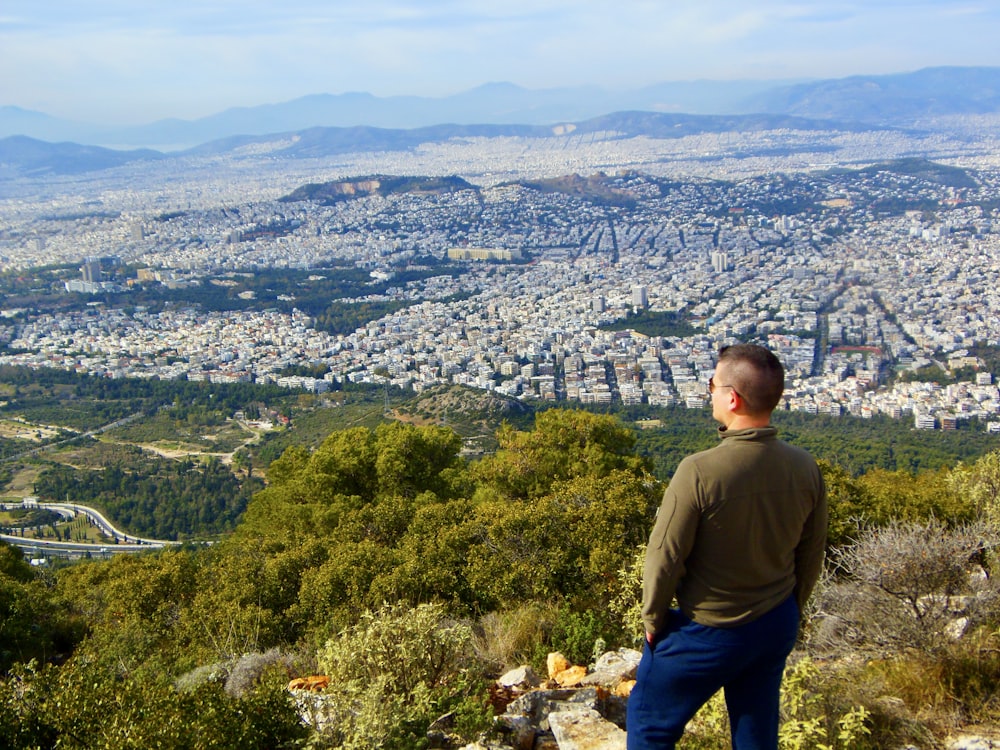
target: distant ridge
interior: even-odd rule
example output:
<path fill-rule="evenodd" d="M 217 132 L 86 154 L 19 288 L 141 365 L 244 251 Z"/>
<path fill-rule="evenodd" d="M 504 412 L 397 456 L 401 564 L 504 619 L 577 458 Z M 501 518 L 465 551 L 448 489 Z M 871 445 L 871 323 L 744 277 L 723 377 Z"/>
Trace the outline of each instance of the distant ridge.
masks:
<path fill-rule="evenodd" d="M 700 133 L 767 130 L 785 128 L 826 131 L 833 128 L 831 121 L 779 115 L 734 115 L 728 116 L 673 114 L 646 112 L 618 112 L 578 122 L 564 122 L 549 126 L 519 125 L 465 125 L 447 124 L 411 129 L 389 129 L 365 127 L 339 128 L 311 128 L 302 131 L 255 136 L 241 136 L 205 143 L 184 153 L 199 155 L 223 154 L 253 145 L 272 144 L 271 154 L 294 158 L 308 158 L 346 153 L 408 150 L 423 144 L 465 138 L 580 136 L 600 133 L 620 138 L 643 136 L 662 138 L 678 138 Z M 870 125 L 836 123 L 836 129 L 850 131 L 871 130 Z"/>
<path fill-rule="evenodd" d="M 77 174 L 111 168 L 138 161 L 160 160 L 166 158 L 164 154 L 148 149 L 122 151 L 72 143 L 50 143 L 22 136 L 13 136 L 0 140 L 0 176 L 9 171 L 24 175 L 37 176 L 47 174 Z"/>
<path fill-rule="evenodd" d="M 234 108 L 196 120 L 167 119 L 141 126 L 120 127 L 72 122 L 11 106 L 0 107 L 0 136 L 23 135 L 49 141 L 72 141 L 118 147 L 149 147 L 172 152 L 231 137 L 303 131 L 313 127 L 367 127 L 394 130 L 430 127 L 444 123 L 547 126 L 561 122 L 582 122 L 614 112 L 635 111 L 697 115 L 742 115 L 760 113 L 904 127 L 921 118 L 945 115 L 1000 113 L 1000 67 L 942 67 L 882 76 L 862 76 L 816 81 L 703 81 L 667 82 L 628 91 L 608 91 L 595 87 L 531 90 L 503 82 L 489 83 L 445 98 L 409 96 L 377 97 L 367 93 L 315 94 L 280 103 Z"/>
<path fill-rule="evenodd" d="M 963 114 L 1000 113 L 1000 67 L 938 67 L 924 69 L 911 73 L 874 76 L 855 76 L 776 88 L 749 98 L 747 104 L 760 111 L 779 112 L 811 118 L 847 119 L 874 124 L 899 124 L 924 117 Z"/>
<path fill-rule="evenodd" d="M 115 167 L 139 160 L 159 160 L 189 156 L 231 156 L 239 159 L 244 153 L 266 154 L 271 158 L 299 159 L 325 157 L 351 153 L 407 151 L 424 144 L 445 142 L 454 139 L 512 137 L 538 138 L 577 137 L 599 134 L 606 138 L 627 138 L 645 136 L 656 138 L 679 138 L 700 133 L 747 132 L 778 129 L 859 131 L 872 128 L 858 124 L 835 124 L 830 121 L 781 115 L 695 115 L 642 112 L 619 112 L 575 123 L 565 122 L 552 126 L 516 125 L 442 125 L 411 129 L 388 129 L 365 127 L 337 128 L 317 128 L 258 136 L 244 135 L 212 141 L 182 152 L 166 154 L 148 149 L 123 151 L 69 143 L 52 144 L 21 136 L 0 139 L 0 170 L 15 174 L 72 174 Z"/>
<path fill-rule="evenodd" d="M 333 127 L 314 127 L 299 131 L 276 133 L 257 136 L 249 135 L 235 136 L 205 143 L 182 153 L 194 155 L 209 155 L 233 152 L 251 145 L 271 144 L 274 155 L 296 158 L 308 158 L 348 153 L 409 150 L 425 143 L 439 142 L 455 138 L 489 138 L 505 136 L 543 137 L 552 133 L 549 128 L 526 125 L 439 125 L 412 129 L 390 129 L 361 126 L 345 128 Z"/>

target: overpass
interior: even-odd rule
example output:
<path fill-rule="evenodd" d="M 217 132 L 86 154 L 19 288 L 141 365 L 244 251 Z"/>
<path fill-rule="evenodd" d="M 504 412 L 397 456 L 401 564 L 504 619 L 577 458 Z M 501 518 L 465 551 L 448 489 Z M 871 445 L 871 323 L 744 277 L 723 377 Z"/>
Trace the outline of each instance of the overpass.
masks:
<path fill-rule="evenodd" d="M 0 540 L 21 548 L 27 556 L 64 557 L 73 559 L 90 556 L 106 557 L 115 554 L 144 552 L 182 544 L 171 540 L 159 540 L 130 535 L 114 527 L 109 520 L 98 511 L 90 507 L 71 503 L 44 503 L 30 497 L 18 503 L 6 502 L 0 504 L 0 510 L 21 509 L 41 509 L 50 511 L 70 519 L 84 514 L 108 538 L 109 542 L 86 543 L 30 538 L 0 533 Z"/>

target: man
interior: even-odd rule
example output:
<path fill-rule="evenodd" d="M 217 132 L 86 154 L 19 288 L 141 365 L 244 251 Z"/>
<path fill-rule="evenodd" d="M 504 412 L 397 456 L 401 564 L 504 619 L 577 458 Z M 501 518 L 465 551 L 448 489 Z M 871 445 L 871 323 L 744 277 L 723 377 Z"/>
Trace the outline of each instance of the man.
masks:
<path fill-rule="evenodd" d="M 801 610 L 821 571 L 826 540 L 827 508 L 823 478 L 812 456 L 779 440 L 769 420 L 783 393 L 784 369 L 775 355 L 760 345 L 740 344 L 722 348 L 709 387 L 714 419 L 720 422 L 720 445 L 685 458 L 678 467 L 666 491 L 650 537 L 644 565 L 643 614 L 647 641 L 627 709 L 628 750 L 673 749 L 693 715 L 718 689 L 724 689 L 734 749 L 777 749 L 779 693 L 785 662 L 797 638 Z"/>

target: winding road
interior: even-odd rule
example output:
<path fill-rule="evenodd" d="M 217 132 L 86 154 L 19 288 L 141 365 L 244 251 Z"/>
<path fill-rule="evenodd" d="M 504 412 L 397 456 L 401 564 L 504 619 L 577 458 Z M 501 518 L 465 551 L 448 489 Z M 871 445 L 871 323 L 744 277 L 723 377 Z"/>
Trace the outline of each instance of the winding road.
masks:
<path fill-rule="evenodd" d="M 111 543 L 81 543 L 29 538 L 5 534 L 0 534 L 0 540 L 21 548 L 28 556 L 37 555 L 76 558 L 89 556 L 109 556 L 114 554 L 143 552 L 182 544 L 176 541 L 149 539 L 127 534 L 116 528 L 98 511 L 87 506 L 68 503 L 42 503 L 33 498 L 27 498 L 18 503 L 8 502 L 0 503 L 0 510 L 23 509 L 42 509 L 51 511 L 68 518 L 74 518 L 81 514 L 87 516 L 105 535 L 111 539 Z"/>

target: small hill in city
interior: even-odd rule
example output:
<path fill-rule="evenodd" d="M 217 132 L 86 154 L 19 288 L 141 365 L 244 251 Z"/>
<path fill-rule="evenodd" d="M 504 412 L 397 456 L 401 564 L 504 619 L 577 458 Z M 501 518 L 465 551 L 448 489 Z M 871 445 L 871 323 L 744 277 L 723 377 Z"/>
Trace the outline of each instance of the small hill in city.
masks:
<path fill-rule="evenodd" d="M 968 188 L 975 187 L 976 182 L 967 170 L 962 168 L 939 163 L 921 158 L 907 158 L 870 166 L 859 171 L 863 174 L 870 174 L 883 170 L 891 171 L 897 174 L 907 175 L 941 185 L 957 188 Z"/>
<path fill-rule="evenodd" d="M 460 177 L 453 176 L 430 177 L 373 175 L 364 177 L 350 178 L 323 183 L 312 183 L 301 186 L 288 195 L 278 199 L 283 202 L 312 201 L 327 205 L 371 195 L 411 194 L 428 195 L 450 193 L 468 190 L 478 190 L 475 186 Z"/>
<path fill-rule="evenodd" d="M 600 205 L 633 206 L 636 202 L 635 197 L 614 184 L 619 181 L 603 173 L 598 173 L 586 177 L 576 174 L 551 178 L 517 182 L 521 186 L 544 193 L 559 193 L 587 200 Z"/>

